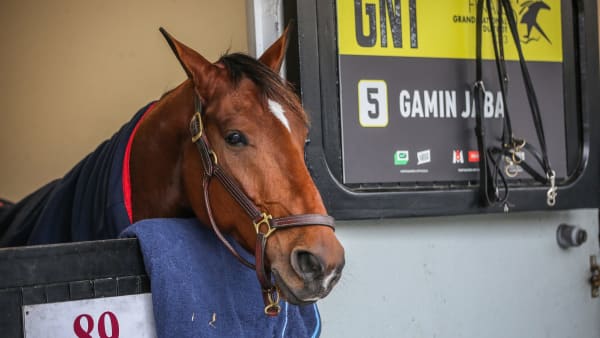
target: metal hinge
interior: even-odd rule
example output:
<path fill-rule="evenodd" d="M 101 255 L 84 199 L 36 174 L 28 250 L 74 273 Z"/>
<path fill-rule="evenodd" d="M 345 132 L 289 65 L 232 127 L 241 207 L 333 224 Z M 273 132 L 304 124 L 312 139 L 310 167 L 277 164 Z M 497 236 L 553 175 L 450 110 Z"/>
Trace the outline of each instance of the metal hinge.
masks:
<path fill-rule="evenodd" d="M 591 295 L 594 299 L 595 298 L 600 296 L 600 267 L 597 263 L 597 259 L 595 255 L 591 255 L 590 258 L 590 268 L 591 276 L 589 280 L 591 285 Z"/>

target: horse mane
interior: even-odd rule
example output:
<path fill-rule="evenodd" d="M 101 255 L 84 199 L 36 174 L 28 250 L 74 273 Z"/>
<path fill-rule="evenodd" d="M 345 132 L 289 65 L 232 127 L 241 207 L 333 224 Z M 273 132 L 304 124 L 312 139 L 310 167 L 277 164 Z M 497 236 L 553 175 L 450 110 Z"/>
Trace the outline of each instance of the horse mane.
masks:
<path fill-rule="evenodd" d="M 305 125 L 309 126 L 309 119 L 307 115 L 304 111 L 291 84 L 261 62 L 245 54 L 239 53 L 225 54 L 220 58 L 218 62 L 222 63 L 228 71 L 231 81 L 237 86 L 242 78 L 246 77 L 252 81 L 258 87 L 265 102 L 269 99 L 273 100 L 289 108 L 290 112 L 296 115 Z"/>

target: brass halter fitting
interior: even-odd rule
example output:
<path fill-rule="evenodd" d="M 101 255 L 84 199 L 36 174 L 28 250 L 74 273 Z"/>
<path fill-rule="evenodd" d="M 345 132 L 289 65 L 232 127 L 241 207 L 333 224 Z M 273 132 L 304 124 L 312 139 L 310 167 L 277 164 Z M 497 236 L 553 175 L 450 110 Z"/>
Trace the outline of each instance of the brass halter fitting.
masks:
<path fill-rule="evenodd" d="M 255 228 L 257 234 L 261 233 L 261 226 L 264 224 L 266 227 L 266 232 L 262 233 L 265 239 L 269 237 L 276 229 L 271 226 L 270 221 L 272 218 L 272 216 L 264 212 L 260 215 L 262 215 L 262 219 L 257 222 L 253 221 L 253 224 Z"/>
<path fill-rule="evenodd" d="M 266 315 L 272 316 L 276 316 L 280 313 L 281 309 L 281 307 L 279 304 L 280 297 L 277 288 L 273 288 L 272 290 L 268 290 L 266 291 L 268 299 L 268 304 L 265 306 L 264 311 Z"/>
<path fill-rule="evenodd" d="M 279 303 L 280 298 L 279 291 L 276 286 L 265 287 L 260 276 L 259 279 L 263 285 L 263 297 L 265 304 L 264 313 L 269 316 L 273 317 L 278 315 L 282 309 Z M 253 221 L 256 232 L 259 237 L 262 236 L 262 249 L 264 253 L 264 248 L 267 238 L 277 229 L 271 226 L 270 220 L 272 220 L 272 215 L 262 212 L 261 214 L 262 218 L 258 221 Z M 263 266 L 262 271 L 263 278 L 267 278 L 270 280 L 269 276 L 264 277 L 264 268 Z M 257 266 L 257 274 L 259 271 L 258 264 Z M 260 230 L 266 230 L 263 232 Z"/>
<path fill-rule="evenodd" d="M 195 142 L 194 143 L 199 140 L 202 136 L 203 132 L 203 125 L 201 117 L 201 114 L 197 111 L 190 122 L 190 129 L 196 131 L 194 135 L 192 135 L 192 142 Z"/>
<path fill-rule="evenodd" d="M 512 155 L 512 159 L 515 164 L 519 164 L 521 163 L 523 159 L 519 157 L 519 153 L 525 145 L 526 143 L 527 142 L 523 139 L 524 140 L 520 140 L 521 142 L 519 145 L 516 140 L 514 141 L 513 142 L 513 146 L 511 151 Z"/>
<path fill-rule="evenodd" d="M 216 165 L 218 164 L 218 158 L 215 152 L 211 150 L 210 153 L 211 156 L 213 161 L 213 164 Z"/>

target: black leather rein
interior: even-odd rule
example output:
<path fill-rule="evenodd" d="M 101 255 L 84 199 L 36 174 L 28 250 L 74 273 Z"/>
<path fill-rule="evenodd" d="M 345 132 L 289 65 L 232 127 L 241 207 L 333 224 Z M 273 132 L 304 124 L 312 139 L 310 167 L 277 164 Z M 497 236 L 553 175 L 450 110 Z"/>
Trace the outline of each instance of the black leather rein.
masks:
<path fill-rule="evenodd" d="M 262 289 L 263 299 L 265 304 L 264 313 L 272 317 L 278 315 L 281 309 L 279 302 L 279 291 L 272 281 L 270 270 L 265 263 L 265 251 L 268 238 L 276 230 L 302 226 L 326 226 L 335 230 L 334 220 L 331 216 L 318 214 L 305 214 L 274 218 L 267 212 L 262 211 L 248 198 L 234 178 L 230 175 L 218 164 L 218 160 L 203 129 L 202 114 L 202 105 L 199 98 L 195 95 L 195 113 L 190 122 L 189 128 L 194 142 L 200 154 L 204 168 L 203 179 L 203 190 L 206 208 L 213 231 L 230 252 L 244 265 L 255 270 Z M 256 232 L 255 265 L 241 256 L 222 234 L 217 225 L 213 215 L 209 197 L 209 184 L 215 176 L 242 208 L 251 220 Z"/>
<path fill-rule="evenodd" d="M 497 23 L 495 23 L 492 11 L 492 0 L 477 0 L 476 27 L 476 80 L 473 88 L 476 111 L 476 125 L 475 129 L 480 156 L 480 198 L 484 206 L 489 206 L 497 204 L 504 206 L 505 211 L 509 211 L 509 185 L 507 177 L 515 177 L 518 172 L 514 168 L 517 164 L 534 179 L 540 183 L 549 186 L 546 195 L 546 204 L 551 207 L 555 205 L 557 196 L 556 175 L 550 164 L 542 120 L 542 114 L 524 56 L 518 33 L 515 15 L 509 0 L 496 0 L 497 14 Z M 503 14 L 506 17 L 509 33 L 513 40 L 518 54 L 520 68 L 532 118 L 540 148 L 538 151 L 530 142 L 514 136 L 509 112 L 508 93 L 508 76 L 505 57 L 503 35 L 504 31 Z M 488 145 L 483 112 L 483 106 L 485 91 L 482 68 L 482 49 L 483 21 L 485 17 L 484 6 L 487 10 L 487 17 L 495 58 L 498 77 L 505 113 L 502 130 L 501 145 Z M 521 157 L 525 150 L 535 159 L 534 165 L 527 162 Z M 540 166 L 542 173 L 535 169 L 535 161 Z M 503 159 L 507 163 L 502 171 L 501 166 Z M 499 190 L 502 186 L 503 193 Z"/>

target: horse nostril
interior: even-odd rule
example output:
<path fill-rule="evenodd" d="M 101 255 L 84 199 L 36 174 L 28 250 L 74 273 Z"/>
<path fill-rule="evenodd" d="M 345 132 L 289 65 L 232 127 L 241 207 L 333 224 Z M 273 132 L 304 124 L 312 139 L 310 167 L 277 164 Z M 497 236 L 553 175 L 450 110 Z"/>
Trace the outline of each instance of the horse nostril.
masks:
<path fill-rule="evenodd" d="M 321 261 L 318 257 L 308 251 L 300 250 L 295 251 L 293 256 L 292 265 L 294 269 L 297 273 L 305 279 L 310 280 L 314 279 L 323 273 L 324 268 Z"/>

